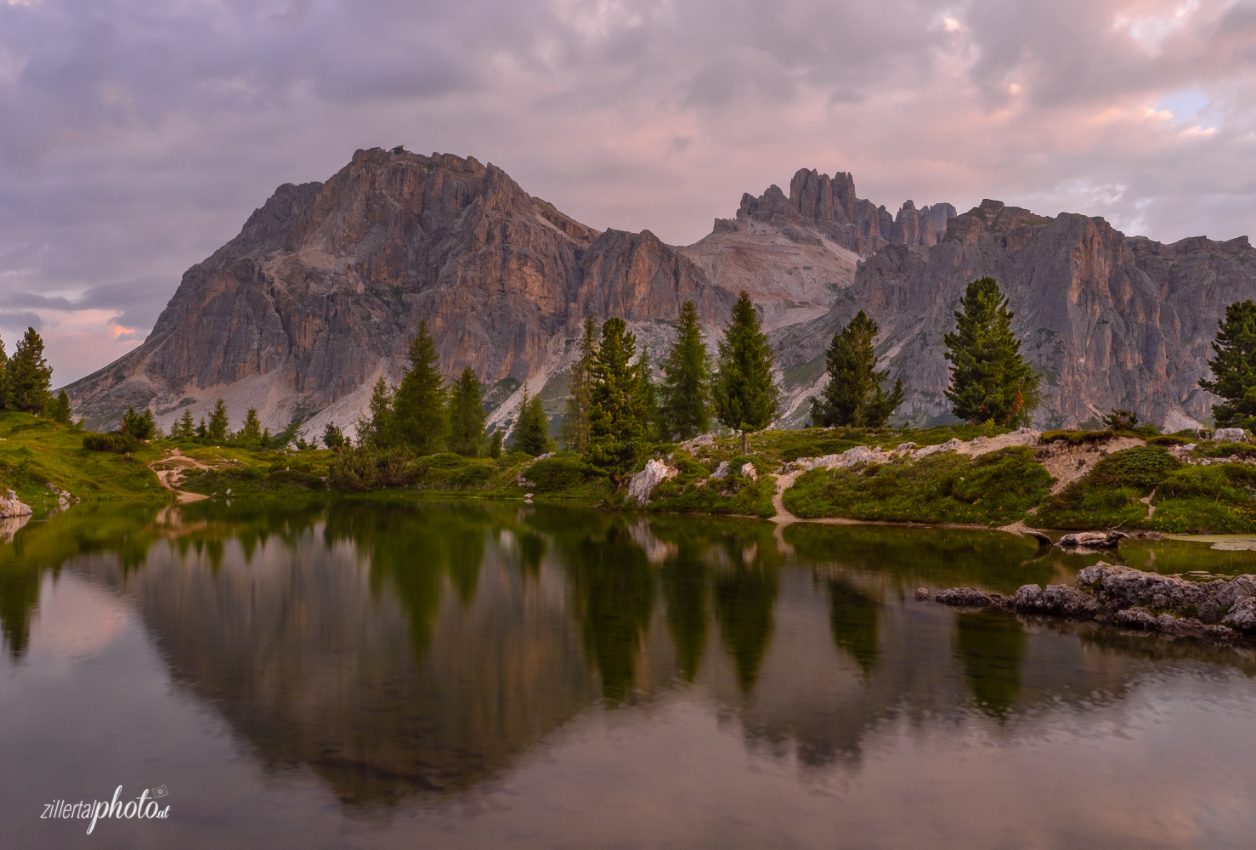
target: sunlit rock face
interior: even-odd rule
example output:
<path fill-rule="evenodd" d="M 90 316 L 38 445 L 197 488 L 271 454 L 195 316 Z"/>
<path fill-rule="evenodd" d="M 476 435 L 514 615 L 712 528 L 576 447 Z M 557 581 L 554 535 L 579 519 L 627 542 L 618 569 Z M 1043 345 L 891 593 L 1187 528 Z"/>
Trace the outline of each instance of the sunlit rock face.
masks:
<path fill-rule="evenodd" d="M 1102 219 L 1070 214 L 1049 218 L 991 200 L 959 216 L 950 204 L 905 202 L 896 214 L 857 196 L 852 174 L 798 170 L 788 188 L 744 195 L 735 218 L 717 219 L 711 234 L 689 247 L 668 246 L 650 232 L 596 231 L 527 193 L 499 168 L 466 157 L 364 149 L 326 183 L 281 186 L 229 244 L 189 271 L 143 346 L 69 388 L 76 412 L 96 428 L 115 424 L 127 406 L 151 407 L 164 427 L 188 409 L 198 418 L 223 397 L 235 424 L 251 406 L 273 430 L 299 419 L 313 435 L 330 422 L 352 429 L 367 405 L 371 386 L 380 375 L 396 383 L 406 366 L 405 352 L 421 321 L 429 323 L 448 377 L 470 367 L 491 387 L 492 425 L 509 423 L 525 380 L 553 414 L 560 412 L 579 328 L 585 318 L 622 317 L 657 358 L 671 341 L 679 306 L 691 299 L 712 342 L 740 290 L 752 295 L 778 352 L 785 392 L 782 425 L 806 424 L 809 397 L 824 385 L 823 352 L 835 332 L 861 308 L 881 325 L 878 350 L 907 391 L 899 416 L 917 424 L 948 420 L 948 370 L 941 346 L 968 281 L 995 276 L 1010 300 L 1025 352 L 1045 375 L 1043 404 L 1034 419 L 1038 427 L 1088 424 L 1113 407 L 1132 408 L 1146 421 L 1182 429 L 1209 417 L 1214 398 L 1198 390 L 1218 322 L 1229 302 L 1256 296 L 1256 255 L 1245 237 L 1221 243 L 1198 237 L 1166 245 L 1118 232 Z"/>

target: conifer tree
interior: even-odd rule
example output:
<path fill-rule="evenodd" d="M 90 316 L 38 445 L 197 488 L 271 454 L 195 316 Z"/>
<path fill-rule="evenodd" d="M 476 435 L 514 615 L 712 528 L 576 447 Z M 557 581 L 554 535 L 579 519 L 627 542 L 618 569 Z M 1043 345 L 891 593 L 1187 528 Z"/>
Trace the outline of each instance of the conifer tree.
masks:
<path fill-rule="evenodd" d="M 410 345 L 409 354 L 410 365 L 397 390 L 393 408 L 399 440 L 420 455 L 434 454 L 444 448 L 449 428 L 447 393 L 439 367 L 439 360 L 433 339 L 428 330 L 426 321 L 421 321 L 418 333 Z"/>
<path fill-rule="evenodd" d="M 133 407 L 129 407 L 127 412 L 123 415 L 121 432 L 139 440 L 147 440 L 154 437 L 156 430 L 156 425 L 152 410 L 145 408 L 142 413 L 137 413 Z"/>
<path fill-rule="evenodd" d="M 521 400 L 519 418 L 515 427 L 514 438 L 515 449 L 536 457 L 550 451 L 550 442 L 548 438 L 548 419 L 544 410 L 543 403 L 539 396 L 529 396 L 527 387 L 525 383 Z"/>
<path fill-rule="evenodd" d="M 1250 300 L 1229 304 L 1212 346 L 1216 356 L 1208 362 L 1214 378 L 1199 380 L 1199 387 L 1226 400 L 1212 409 L 1217 427 L 1252 427 L 1256 422 L 1256 305 Z"/>
<path fill-rule="evenodd" d="M 72 415 L 71 404 L 66 390 L 62 389 L 55 400 L 50 404 L 50 408 L 48 414 L 50 418 L 59 423 L 68 425 L 71 424 Z"/>
<path fill-rule="evenodd" d="M 632 472 L 638 462 L 648 451 L 649 412 L 646 397 L 641 388 L 642 367 L 631 364 L 635 354 L 635 338 L 621 318 L 610 318 L 602 326 L 602 337 L 593 371 L 590 417 L 590 440 L 589 455 L 592 462 L 608 471 L 614 481 Z"/>
<path fill-rule="evenodd" d="M 322 438 L 325 446 L 329 449 L 339 453 L 346 447 L 346 440 L 342 431 L 339 427 L 334 424 L 329 422 L 326 427 Z"/>
<path fill-rule="evenodd" d="M 597 327 L 592 317 L 586 317 L 579 346 L 579 357 L 572 368 L 569 390 L 571 394 L 567 401 L 565 412 L 566 416 L 563 431 L 563 443 L 569 449 L 582 453 L 588 451 L 589 439 L 589 419 L 591 403 L 592 372 L 597 356 Z"/>
<path fill-rule="evenodd" d="M 209 436 L 209 430 L 204 416 L 202 416 L 196 429 L 195 436 L 197 440 L 203 443 L 208 442 Z"/>
<path fill-rule="evenodd" d="M 691 301 L 685 301 L 680 311 L 676 340 L 662 364 L 663 378 L 659 388 L 659 412 L 661 436 L 665 439 L 687 440 L 709 431 L 711 422 L 710 393 L 711 376 L 708 351 L 703 340 L 696 310 Z"/>
<path fill-rule="evenodd" d="M 246 413 L 246 417 L 241 430 L 237 437 L 242 442 L 249 445 L 263 444 L 263 435 L 258 414 L 255 408 L 249 408 Z"/>
<path fill-rule="evenodd" d="M 33 327 L 28 327 L 26 334 L 18 344 L 8 365 L 9 400 L 12 407 L 23 412 L 39 414 L 44 410 L 49 398 L 52 371 L 43 357 L 44 345 L 40 336 Z"/>
<path fill-rule="evenodd" d="M 175 424 L 172 436 L 177 439 L 190 440 L 195 434 L 195 426 L 189 409 L 185 408 L 183 415 Z"/>
<path fill-rule="evenodd" d="M 780 394 L 772 375 L 774 356 L 766 336 L 762 331 L 757 311 L 746 292 L 742 291 L 733 309 L 729 325 L 718 347 L 719 365 L 713 389 L 714 404 L 717 417 L 727 428 L 743 431 L 743 452 L 747 450 L 746 433 L 763 429 L 777 416 Z"/>
<path fill-rule="evenodd" d="M 829 381 L 824 390 L 811 400 L 811 414 L 814 425 L 822 426 L 884 427 L 891 413 L 901 404 L 903 397 L 901 378 L 897 379 L 892 392 L 887 393 L 883 388 L 889 373 L 876 371 L 877 359 L 873 344 L 879 329 L 877 323 L 861 310 L 844 329 L 835 334 L 826 356 L 826 365 Z"/>
<path fill-rule="evenodd" d="M 1021 343 L 1012 333 L 1010 324 L 1014 314 L 1007 309 L 1007 302 L 993 278 L 986 277 L 970 282 L 961 303 L 962 310 L 954 314 L 957 320 L 957 329 L 944 337 L 946 359 L 952 363 L 951 384 L 944 394 L 952 401 L 954 415 L 971 423 L 991 421 L 1000 426 L 1027 425 L 1039 401 L 1039 385 L 1041 377 L 1020 354 Z"/>
<path fill-rule="evenodd" d="M 655 383 L 652 365 L 650 358 L 648 346 L 643 346 L 642 352 L 637 362 L 638 382 L 638 392 L 641 398 L 641 408 L 645 423 L 645 438 L 647 442 L 656 439 L 661 439 L 662 430 L 659 417 L 658 402 L 658 389 Z"/>
<path fill-rule="evenodd" d="M 6 353 L 3 340 L 0 340 L 0 410 L 6 410 L 11 408 L 11 362 Z"/>
<path fill-rule="evenodd" d="M 219 397 L 209 420 L 207 435 L 209 440 L 216 443 L 227 442 L 231 436 L 229 430 L 229 420 L 224 401 Z"/>
<path fill-rule="evenodd" d="M 503 439 L 503 431 L 499 428 L 495 428 L 489 440 L 488 456 L 495 460 L 501 458 Z"/>
<path fill-rule="evenodd" d="M 396 444 L 396 435 L 395 420 L 393 415 L 394 395 L 382 374 L 374 384 L 367 417 L 358 421 L 357 436 L 357 445 L 362 446 L 369 446 L 380 449 L 390 448 Z"/>
<path fill-rule="evenodd" d="M 450 408 L 450 425 L 449 450 L 467 457 L 478 457 L 483 446 L 486 415 L 483 406 L 481 385 L 472 369 L 468 366 L 454 385 Z"/>

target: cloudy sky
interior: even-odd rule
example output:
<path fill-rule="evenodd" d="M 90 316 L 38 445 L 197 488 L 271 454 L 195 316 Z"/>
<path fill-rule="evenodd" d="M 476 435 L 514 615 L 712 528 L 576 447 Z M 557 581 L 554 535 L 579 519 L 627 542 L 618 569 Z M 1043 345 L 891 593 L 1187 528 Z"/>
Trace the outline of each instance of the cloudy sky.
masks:
<path fill-rule="evenodd" d="M 688 244 L 709 232 L 713 218 L 732 216 L 742 193 L 787 183 L 798 167 L 853 172 L 859 194 L 895 211 L 904 200 L 953 202 L 961 211 L 989 196 L 1051 215 L 1064 210 L 1104 216 L 1124 231 L 1168 241 L 1199 234 L 1225 239 L 1256 231 L 1256 2 L 1128 0 L 510 0 L 0 0 L 0 333 L 9 347 L 28 323 L 42 330 L 58 385 L 92 372 L 142 341 L 187 268 L 227 241 L 279 183 L 326 180 L 359 148 L 403 144 L 416 151 L 467 154 L 502 166 L 527 190 L 592 226 L 652 230 L 671 243 Z"/>

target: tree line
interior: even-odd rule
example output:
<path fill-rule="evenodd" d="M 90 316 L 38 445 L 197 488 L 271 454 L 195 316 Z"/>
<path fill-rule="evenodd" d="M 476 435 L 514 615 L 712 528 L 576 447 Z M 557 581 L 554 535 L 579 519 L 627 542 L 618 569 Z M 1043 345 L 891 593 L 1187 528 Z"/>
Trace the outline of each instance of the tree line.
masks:
<path fill-rule="evenodd" d="M 6 354 L 3 340 L 0 338 L 0 410 L 17 411 L 50 418 L 64 424 L 71 424 L 71 410 L 68 395 L 63 389 L 55 397 L 51 391 L 52 369 L 44 359 L 44 343 L 38 332 L 33 327 L 29 327 L 22 338 L 17 344 L 11 357 Z"/>
<path fill-rule="evenodd" d="M 710 430 L 712 420 L 744 433 L 764 428 L 777 416 L 780 394 L 772 376 L 775 361 L 757 312 L 747 293 L 741 292 L 712 363 L 692 301 L 681 305 L 675 342 L 662 359 L 660 378 L 653 376 L 649 351 L 639 348 L 624 319 L 610 318 L 599 326 L 587 317 L 572 370 L 561 440 L 565 447 L 583 454 L 615 480 L 629 474 L 657 443 L 689 439 Z M 409 365 L 399 385 L 392 388 L 382 376 L 374 385 L 368 412 L 358 425 L 358 448 L 385 450 L 402 449 L 423 455 L 446 450 L 466 456 L 500 456 L 504 434 L 500 428 L 486 436 L 481 383 L 469 366 L 450 386 L 445 386 L 435 345 L 425 321 L 421 323 L 408 352 Z M 542 398 L 530 394 L 525 383 L 513 432 L 512 449 L 536 456 L 554 449 Z M 348 440 L 331 424 L 323 436 L 328 448 L 345 449 Z"/>

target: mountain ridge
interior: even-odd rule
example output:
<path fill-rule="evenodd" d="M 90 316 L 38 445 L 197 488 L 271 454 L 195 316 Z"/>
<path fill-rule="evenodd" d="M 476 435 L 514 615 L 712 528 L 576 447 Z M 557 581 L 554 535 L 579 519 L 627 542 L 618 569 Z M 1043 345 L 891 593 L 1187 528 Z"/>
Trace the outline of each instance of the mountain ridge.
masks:
<path fill-rule="evenodd" d="M 284 184 L 249 217 L 239 235 L 189 270 L 142 346 L 68 387 L 76 412 L 97 428 L 114 424 L 127 406 L 150 407 L 165 426 L 188 409 L 198 417 L 224 397 L 234 422 L 255 406 L 266 426 L 279 429 L 295 418 L 316 433 L 329 421 L 352 430 L 377 378 L 400 379 L 406 345 L 422 319 L 432 328 L 447 376 L 470 366 L 492 390 L 492 423 L 509 424 L 523 384 L 559 413 L 575 337 L 585 316 L 622 316 L 657 357 L 662 353 L 681 302 L 692 299 L 712 341 L 741 288 L 752 293 L 777 349 L 787 401 L 783 425 L 804 423 L 807 396 L 823 385 L 823 353 L 834 332 L 861 308 L 881 324 L 878 351 L 908 391 L 901 415 L 914 423 L 946 421 L 946 366 L 939 343 L 968 280 L 989 274 L 999 280 L 1012 305 L 1027 354 L 1048 375 L 1044 405 L 1034 422 L 1046 426 L 1080 425 L 1114 406 L 1135 408 L 1144 419 L 1183 427 L 1208 417 L 1213 399 L 1194 385 L 1206 371 L 1207 348 L 1226 303 L 1256 294 L 1256 253 L 1244 237 L 1220 243 L 1198 236 L 1167 245 L 1117 231 L 1101 218 L 1065 213 L 1050 218 L 990 200 L 958 216 L 951 204 L 903 205 L 896 215 L 856 195 L 853 176 L 799 169 L 787 194 L 774 184 L 759 196 L 744 194 L 734 219 L 716 219 L 711 233 L 691 246 L 669 246 L 651 232 L 597 231 L 526 192 L 500 168 L 450 154 L 419 155 L 401 148 L 361 150 L 326 183 Z"/>

